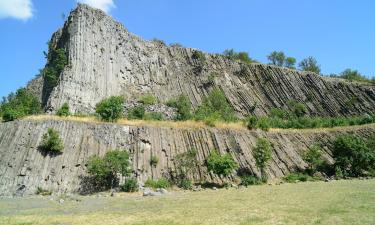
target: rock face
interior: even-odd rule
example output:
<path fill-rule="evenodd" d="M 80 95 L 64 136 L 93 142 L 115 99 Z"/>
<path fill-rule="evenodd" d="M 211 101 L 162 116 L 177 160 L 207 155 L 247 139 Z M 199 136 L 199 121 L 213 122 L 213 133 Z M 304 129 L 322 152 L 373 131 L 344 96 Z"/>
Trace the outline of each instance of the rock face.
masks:
<path fill-rule="evenodd" d="M 369 113 L 375 113 L 375 87 L 345 82 L 338 79 L 324 78 L 316 74 L 261 64 L 253 64 L 249 65 L 230 60 L 221 55 L 209 54 L 204 54 L 204 60 L 194 56 L 195 49 L 184 48 L 177 45 L 167 46 L 159 41 L 146 41 L 128 32 L 121 23 L 116 22 L 102 11 L 93 9 L 86 5 L 79 5 L 70 15 L 63 28 L 53 35 L 51 42 L 56 48 L 64 48 L 68 54 L 69 64 L 61 74 L 59 84 L 53 89 L 52 93 L 44 93 L 44 103 L 47 111 L 53 111 L 60 107 L 63 103 L 67 102 L 73 112 L 79 112 L 90 113 L 94 111 L 95 104 L 103 98 L 113 95 L 123 95 L 130 99 L 134 99 L 143 94 L 150 93 L 156 96 L 162 103 L 181 94 L 187 95 L 195 108 L 213 88 L 221 88 L 239 116 L 243 116 L 248 114 L 263 115 L 269 112 L 272 107 L 288 109 L 288 101 L 293 100 L 306 104 L 309 114 L 325 116 L 350 115 Z"/>
<path fill-rule="evenodd" d="M 104 124 L 51 120 L 25 120 L 0 124 L 0 195 L 21 195 L 34 194 L 37 187 L 53 191 L 55 193 L 78 192 L 83 189 L 86 172 L 86 164 L 89 157 L 93 155 L 103 155 L 111 149 L 119 149 L 130 150 L 134 175 L 142 183 L 149 178 L 157 179 L 163 176 L 170 177 L 178 172 L 175 166 L 174 158 L 177 154 L 185 152 L 191 149 L 196 149 L 198 153 L 197 158 L 199 162 L 198 172 L 189 176 L 197 182 L 222 182 L 235 177 L 229 177 L 222 179 L 208 172 L 204 162 L 212 149 L 216 149 L 222 153 L 229 152 L 238 163 L 241 171 L 247 171 L 260 175 L 252 155 L 252 149 L 258 137 L 265 137 L 273 143 L 272 159 L 266 169 L 267 175 L 271 178 L 280 177 L 294 169 L 307 167 L 301 156 L 308 147 L 315 143 L 321 143 L 325 146 L 329 146 L 334 136 L 348 131 L 323 131 L 319 132 L 303 131 L 298 133 L 291 131 L 270 132 L 241 130 L 232 130 L 212 128 L 176 128 L 143 126 L 139 127 L 115 124 Z M 60 134 L 65 146 L 63 154 L 54 156 L 46 154 L 38 150 L 43 134 L 51 127 L 56 129 Z M 375 132 L 375 125 L 370 125 L 349 130 L 366 138 Z M 150 156 L 157 156 L 160 162 L 154 167 L 150 165 Z M 325 147 L 325 158 L 332 162 L 329 149 Z"/>

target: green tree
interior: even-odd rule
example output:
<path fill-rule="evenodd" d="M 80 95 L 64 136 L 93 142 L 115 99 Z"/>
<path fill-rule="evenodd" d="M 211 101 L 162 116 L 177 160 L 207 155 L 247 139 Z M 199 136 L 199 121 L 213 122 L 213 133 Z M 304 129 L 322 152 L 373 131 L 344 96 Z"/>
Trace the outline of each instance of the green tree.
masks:
<path fill-rule="evenodd" d="M 271 54 L 267 56 L 268 60 L 269 60 L 270 64 L 278 66 L 283 66 L 284 64 L 285 59 L 286 57 L 284 53 L 285 52 L 279 51 L 281 52 L 274 51 L 270 53 Z"/>
<path fill-rule="evenodd" d="M 65 117 L 70 116 L 69 106 L 68 103 L 64 103 L 60 109 L 56 112 L 56 115 L 60 116 L 64 116 Z"/>
<path fill-rule="evenodd" d="M 322 156 L 322 151 L 320 147 L 316 145 L 312 145 L 305 154 L 303 158 L 308 164 L 308 171 L 310 175 L 313 175 L 323 163 Z"/>
<path fill-rule="evenodd" d="M 8 95 L 8 97 L 3 99 L 2 103 L 0 107 L 1 114 L 4 121 L 12 121 L 23 117 L 28 115 L 37 114 L 41 112 L 42 110 L 39 100 L 28 91 L 24 88 L 21 88 L 17 90 L 15 94 L 12 93 Z"/>
<path fill-rule="evenodd" d="M 270 142 L 267 139 L 263 138 L 259 138 L 256 143 L 256 145 L 253 149 L 253 156 L 256 162 L 256 166 L 260 169 L 262 179 L 267 178 L 265 177 L 264 176 L 264 169 L 268 163 L 268 162 L 272 157 L 272 146 Z"/>
<path fill-rule="evenodd" d="M 53 153 L 60 153 L 63 151 L 64 147 L 64 145 L 62 140 L 60 137 L 58 132 L 52 128 L 49 128 L 47 132 L 43 135 L 41 145 L 40 143 L 40 148 L 45 151 L 47 151 Z"/>
<path fill-rule="evenodd" d="M 227 153 L 223 155 L 220 155 L 216 149 L 212 150 L 208 158 L 207 159 L 207 164 L 208 170 L 220 176 L 226 176 L 230 175 L 233 171 L 234 170 L 238 168 L 238 165 L 234 160 L 231 155 Z"/>
<path fill-rule="evenodd" d="M 191 103 L 189 99 L 186 95 L 181 95 L 176 99 L 172 100 L 167 103 L 168 106 L 173 107 L 177 109 L 177 114 L 176 119 L 179 120 L 183 121 L 184 120 L 188 120 L 192 118 L 191 107 L 192 109 Z"/>
<path fill-rule="evenodd" d="M 174 161 L 176 163 L 176 167 L 179 171 L 178 177 L 177 178 L 177 182 L 178 186 L 184 188 L 184 189 L 188 189 L 192 186 L 192 182 L 188 179 L 189 174 L 194 174 L 197 170 L 198 164 L 197 155 L 197 151 L 193 149 L 186 152 L 178 154 L 175 158 Z"/>
<path fill-rule="evenodd" d="M 150 94 L 142 96 L 141 96 L 138 102 L 139 102 L 146 105 L 152 105 L 157 103 L 157 98 L 154 96 Z"/>
<path fill-rule="evenodd" d="M 286 58 L 284 63 L 285 67 L 292 69 L 296 69 L 295 68 L 296 59 L 293 57 L 288 57 Z"/>
<path fill-rule="evenodd" d="M 98 103 L 96 105 L 96 113 L 98 113 L 101 119 L 105 121 L 114 122 L 121 118 L 123 113 L 123 108 L 124 98 L 121 96 L 111 96 L 110 98 L 104 99 Z"/>
<path fill-rule="evenodd" d="M 44 87 L 48 94 L 58 83 L 59 78 L 61 73 L 65 67 L 68 63 L 68 57 L 67 57 L 65 49 L 61 48 L 54 48 L 51 43 L 47 44 L 49 45 L 49 50 L 47 55 L 46 53 L 47 64 L 42 73 L 44 78 L 45 83 Z"/>
<path fill-rule="evenodd" d="M 138 105 L 140 106 L 137 106 L 129 110 L 128 115 L 128 119 L 144 119 L 146 114 L 145 109 L 146 108 L 142 105 Z"/>
<path fill-rule="evenodd" d="M 209 95 L 208 97 L 204 99 L 202 105 L 200 105 L 195 113 L 195 115 L 196 119 L 201 120 L 205 120 L 209 119 L 214 120 L 220 120 L 228 122 L 237 120 L 236 119 L 236 117 L 234 113 L 234 109 L 232 107 L 228 102 L 223 92 L 219 89 L 214 89 Z"/>
<path fill-rule="evenodd" d="M 357 70 L 346 69 L 342 73 L 341 72 L 339 77 L 345 79 L 350 80 L 348 81 L 353 81 L 368 82 L 369 80 L 365 77 L 360 74 Z"/>
<path fill-rule="evenodd" d="M 302 60 L 299 64 L 300 69 L 304 71 L 314 72 L 315 73 L 320 74 L 321 68 L 320 70 L 320 65 L 318 65 L 317 60 L 313 57 L 311 56 L 307 58 Z"/>
<path fill-rule="evenodd" d="M 333 144 L 333 157 L 335 161 L 335 168 L 343 173 L 344 176 L 353 176 L 355 177 L 363 175 L 367 171 L 375 170 L 375 149 L 370 149 L 365 140 L 359 137 L 352 135 L 347 134 L 337 137 Z"/>
<path fill-rule="evenodd" d="M 94 156 L 90 157 L 87 164 L 88 173 L 91 175 L 98 184 L 105 188 L 112 188 L 118 185 L 118 174 L 121 174 L 123 176 L 129 176 L 131 172 L 129 157 L 129 153 L 127 151 L 113 150 L 115 151 L 110 151 L 105 154 L 104 157 Z"/>

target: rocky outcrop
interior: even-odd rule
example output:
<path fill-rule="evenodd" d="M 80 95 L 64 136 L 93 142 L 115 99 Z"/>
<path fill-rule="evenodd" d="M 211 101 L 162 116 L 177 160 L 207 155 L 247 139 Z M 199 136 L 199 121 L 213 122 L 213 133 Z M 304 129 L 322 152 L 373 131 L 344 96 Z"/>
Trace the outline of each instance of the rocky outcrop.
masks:
<path fill-rule="evenodd" d="M 230 153 L 239 165 L 241 170 L 260 175 L 251 152 L 258 137 L 264 137 L 271 141 L 273 145 L 272 159 L 266 169 L 267 175 L 271 178 L 280 177 L 298 168 L 305 168 L 306 164 L 301 157 L 308 147 L 315 143 L 322 143 L 326 152 L 324 156 L 328 161 L 332 161 L 328 147 L 334 136 L 348 132 L 344 129 L 296 132 L 292 131 L 275 131 L 271 132 L 255 131 L 249 131 L 245 129 L 232 130 L 213 128 L 182 128 L 139 126 L 132 126 L 116 124 L 77 122 L 66 120 L 25 120 L 0 124 L 0 195 L 22 195 L 33 194 L 38 186 L 56 193 L 75 192 L 79 191 L 86 173 L 86 162 L 91 155 L 103 155 L 112 149 L 122 149 L 130 151 L 134 175 L 142 183 L 148 178 L 168 177 L 178 172 L 174 160 L 175 156 L 191 149 L 196 149 L 199 163 L 197 172 L 191 177 L 197 182 L 211 181 L 222 182 L 220 178 L 208 172 L 204 162 L 206 158 L 213 149 L 217 149 L 221 153 Z M 66 148 L 61 155 L 48 155 L 38 149 L 42 136 L 51 127 L 58 130 Z M 351 131 L 366 138 L 375 132 L 374 124 L 351 129 Z M 159 157 L 159 163 L 154 167 L 149 164 L 151 156 Z M 228 177 L 223 180 L 232 179 L 235 177 Z"/>
<path fill-rule="evenodd" d="M 272 108 L 289 108 L 288 101 L 293 100 L 304 103 L 310 114 L 325 116 L 350 115 L 367 113 L 371 114 L 375 113 L 375 87 L 345 82 L 339 79 L 324 78 L 316 74 L 261 64 L 252 64 L 248 65 L 230 60 L 221 55 L 213 54 L 204 54 L 204 59 L 194 56 L 195 49 L 184 48 L 177 45 L 167 46 L 159 41 L 145 41 L 127 31 L 122 24 L 116 22 L 102 11 L 93 9 L 86 5 L 79 5 L 70 15 L 63 28 L 54 34 L 51 43 L 57 48 L 64 48 L 68 54 L 69 64 L 61 74 L 59 83 L 45 100 L 46 110 L 54 111 L 67 101 L 72 111 L 90 113 L 94 111 L 95 104 L 103 98 L 113 95 L 122 95 L 130 99 L 135 99 L 139 96 L 148 93 L 155 95 L 162 103 L 181 94 L 187 95 L 195 108 L 201 103 L 203 98 L 214 88 L 221 88 L 239 116 L 250 114 L 261 115 L 267 114 Z"/>

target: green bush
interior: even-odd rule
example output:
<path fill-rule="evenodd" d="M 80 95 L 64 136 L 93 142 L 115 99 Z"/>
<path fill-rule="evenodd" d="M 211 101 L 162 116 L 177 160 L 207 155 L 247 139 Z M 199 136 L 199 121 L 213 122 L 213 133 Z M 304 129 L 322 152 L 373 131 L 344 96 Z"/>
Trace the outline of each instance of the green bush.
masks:
<path fill-rule="evenodd" d="M 192 181 L 188 179 L 184 179 L 180 180 L 180 181 L 178 185 L 179 187 L 185 190 L 191 190 L 193 187 Z"/>
<path fill-rule="evenodd" d="M 253 156 L 255 160 L 256 164 L 256 165 L 260 170 L 262 179 L 264 179 L 264 169 L 266 166 L 268 162 L 272 157 L 272 146 L 270 142 L 267 139 L 263 138 L 259 138 L 256 143 L 255 147 L 253 149 Z"/>
<path fill-rule="evenodd" d="M 118 174 L 121 174 L 123 176 L 129 176 L 132 170 L 130 168 L 129 155 L 130 154 L 126 151 L 113 150 L 115 151 L 110 151 L 106 153 L 103 157 L 95 156 L 90 157 L 87 164 L 88 173 L 93 177 L 97 185 L 106 188 L 112 188 L 118 185 Z"/>
<path fill-rule="evenodd" d="M 69 105 L 66 103 L 64 103 L 60 109 L 56 112 L 56 115 L 60 116 L 64 116 L 65 117 L 70 116 Z"/>
<path fill-rule="evenodd" d="M 110 98 L 104 99 L 97 104 L 96 105 L 96 111 L 99 115 L 102 120 L 110 122 L 114 122 L 121 118 L 123 113 L 123 108 L 124 98 L 121 96 L 111 96 Z"/>
<path fill-rule="evenodd" d="M 318 66 L 317 60 L 313 57 L 311 56 L 307 58 L 302 60 L 299 64 L 300 69 L 304 71 L 315 72 L 313 73 L 320 74 L 321 69 L 319 64 Z"/>
<path fill-rule="evenodd" d="M 150 161 L 150 165 L 156 167 L 159 161 L 159 158 L 155 156 L 151 156 Z"/>
<path fill-rule="evenodd" d="M 369 148 L 368 143 L 362 138 L 352 135 L 347 134 L 337 137 L 333 144 L 333 148 L 332 152 L 335 163 L 334 165 L 337 170 L 341 170 L 343 176 L 351 176 L 355 177 L 364 175 L 367 172 L 375 169 L 375 150 Z"/>
<path fill-rule="evenodd" d="M 40 103 L 39 100 L 28 91 L 24 88 L 21 88 L 17 90 L 15 94 L 11 93 L 12 94 L 9 94 L 7 98 L 3 100 L 0 106 L 0 110 L 2 118 L 5 122 L 10 121 L 12 121 L 23 117 L 28 115 L 37 114 L 43 111 Z"/>
<path fill-rule="evenodd" d="M 156 188 L 154 189 L 159 188 L 169 188 L 171 185 L 169 181 L 165 178 L 160 178 L 159 180 L 155 180 L 149 179 L 145 182 L 145 187 Z"/>
<path fill-rule="evenodd" d="M 222 155 L 219 154 L 217 150 L 213 149 L 215 150 L 212 150 L 208 158 L 207 159 L 207 166 L 208 170 L 220 176 L 227 176 L 231 174 L 232 172 L 238 168 L 238 164 L 237 164 L 229 153 Z"/>
<path fill-rule="evenodd" d="M 256 128 L 258 121 L 258 119 L 254 116 L 250 116 L 246 118 L 246 124 L 247 128 L 251 130 L 252 129 Z"/>
<path fill-rule="evenodd" d="M 260 130 L 268 131 L 270 127 L 271 126 L 269 121 L 267 117 L 262 117 L 258 120 L 257 124 L 257 128 L 262 129 Z"/>
<path fill-rule="evenodd" d="M 198 120 L 203 120 L 203 121 L 209 118 L 212 120 L 217 120 L 229 122 L 235 121 L 237 119 L 234 113 L 234 109 L 232 107 L 228 102 L 223 92 L 219 89 L 214 89 L 209 95 L 208 97 L 204 99 L 202 105 L 200 105 L 195 113 L 195 118 Z"/>
<path fill-rule="evenodd" d="M 129 110 L 128 115 L 128 119 L 144 119 L 146 113 L 145 111 L 145 107 L 142 105 L 138 106 L 137 106 Z"/>
<path fill-rule="evenodd" d="M 37 187 L 37 189 L 35 193 L 37 195 L 47 196 L 52 195 L 52 191 L 44 189 L 40 187 Z"/>
<path fill-rule="evenodd" d="M 46 93 L 50 93 L 52 90 L 58 83 L 59 78 L 61 73 L 65 67 L 68 63 L 68 58 L 64 49 L 60 48 L 56 49 L 52 47 L 51 43 L 49 43 L 49 50 L 47 55 L 46 53 L 47 63 L 47 64 L 42 73 L 44 78 L 44 86 Z"/>
<path fill-rule="evenodd" d="M 47 151 L 53 153 L 61 153 L 63 150 L 64 146 L 63 142 L 59 136 L 59 133 L 55 130 L 53 128 L 49 128 L 47 132 L 43 135 L 41 145 L 40 143 L 40 148 L 45 151 Z"/>
<path fill-rule="evenodd" d="M 139 186 L 137 180 L 133 178 L 129 179 L 128 178 L 122 186 L 121 184 L 121 190 L 125 192 L 137 192 L 139 188 Z"/>
<path fill-rule="evenodd" d="M 140 103 L 147 105 L 152 105 L 157 103 L 157 98 L 155 96 L 148 94 L 150 95 L 147 95 L 141 96 L 139 100 L 137 101 Z"/>
<path fill-rule="evenodd" d="M 204 63 L 206 59 L 204 53 L 198 50 L 194 50 L 192 56 L 193 59 L 197 60 L 202 64 Z"/>
<path fill-rule="evenodd" d="M 191 107 L 192 109 L 191 103 L 188 97 L 184 95 L 180 95 L 177 99 L 173 99 L 168 102 L 167 103 L 168 106 L 173 107 L 177 109 L 177 113 L 176 120 L 182 120 L 180 121 L 187 120 L 188 120 L 192 118 Z"/>
<path fill-rule="evenodd" d="M 259 177 L 248 175 L 243 176 L 239 177 L 241 178 L 241 185 L 247 186 L 254 185 L 259 185 L 265 183 L 261 180 L 263 179 L 257 178 Z"/>
<path fill-rule="evenodd" d="M 223 55 L 232 60 L 238 60 L 244 63 L 246 63 L 248 64 L 256 62 L 257 61 L 249 57 L 249 54 L 246 52 L 236 52 L 232 49 L 228 49 L 223 52 Z"/>
<path fill-rule="evenodd" d="M 303 158 L 308 163 L 308 167 L 307 172 L 311 175 L 312 175 L 319 170 L 318 169 L 322 166 L 324 161 L 322 159 L 322 150 L 319 146 L 315 145 L 312 145 L 305 154 Z"/>
<path fill-rule="evenodd" d="M 144 119 L 147 120 L 154 120 L 161 121 L 165 120 L 164 115 L 163 113 L 157 112 L 151 112 L 149 113 L 145 113 L 144 115 Z"/>
<path fill-rule="evenodd" d="M 303 182 L 310 181 L 315 181 L 319 178 L 314 178 L 304 173 L 291 173 L 284 177 L 283 176 L 283 180 L 286 182 L 291 183 L 295 183 L 299 181 Z"/>

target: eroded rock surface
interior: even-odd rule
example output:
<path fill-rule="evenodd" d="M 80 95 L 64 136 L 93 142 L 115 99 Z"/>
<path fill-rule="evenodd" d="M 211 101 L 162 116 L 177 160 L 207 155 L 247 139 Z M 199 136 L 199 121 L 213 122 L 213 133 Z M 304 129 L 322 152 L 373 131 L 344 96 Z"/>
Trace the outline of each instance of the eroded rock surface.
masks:
<path fill-rule="evenodd" d="M 244 170 L 259 175 L 259 171 L 252 156 L 252 149 L 258 137 L 265 137 L 271 141 L 274 147 L 272 158 L 266 172 L 270 178 L 280 177 L 287 173 L 298 168 L 305 168 L 306 164 L 301 156 L 308 146 L 317 143 L 329 146 L 333 137 L 346 131 L 297 132 L 289 131 L 271 132 L 206 128 L 195 129 L 191 128 L 176 128 L 144 126 L 140 127 L 112 124 L 104 124 L 48 120 L 44 121 L 25 120 L 0 124 L 0 195 L 19 195 L 34 194 L 38 186 L 56 193 L 77 192 L 82 188 L 82 182 L 86 174 L 86 164 L 89 157 L 93 155 L 103 155 L 112 149 L 119 149 L 130 150 L 134 175 L 142 184 L 149 178 L 157 179 L 163 176 L 169 177 L 177 172 L 174 157 L 178 154 L 195 148 L 198 152 L 197 156 L 199 163 L 198 170 L 192 178 L 197 182 L 222 182 L 234 177 L 229 177 L 222 179 L 208 172 L 204 163 L 206 158 L 213 149 L 217 149 L 222 153 L 230 153 L 240 166 L 240 170 Z M 38 150 L 42 135 L 51 127 L 56 129 L 60 134 L 65 146 L 63 154 L 54 156 L 46 154 Z M 374 124 L 350 130 L 366 138 L 375 132 Z M 159 163 L 154 167 L 150 165 L 150 159 L 153 154 L 158 157 Z M 329 149 L 325 147 L 325 159 L 332 162 Z"/>
<path fill-rule="evenodd" d="M 195 108 L 201 103 L 203 98 L 214 88 L 221 88 L 239 116 L 243 116 L 248 114 L 263 115 L 269 112 L 271 108 L 288 107 L 288 101 L 293 100 L 306 104 L 309 114 L 329 116 L 362 114 L 366 113 L 371 114 L 375 113 L 375 87 L 345 82 L 339 79 L 324 78 L 316 74 L 297 71 L 279 67 L 260 64 L 246 65 L 240 62 L 234 62 L 221 55 L 209 54 L 204 54 L 205 60 L 193 57 L 194 49 L 180 47 L 179 45 L 167 46 L 157 41 L 146 41 L 128 32 L 124 26 L 102 12 L 80 4 L 70 15 L 63 28 L 54 34 L 51 43 L 57 48 L 64 48 L 68 54 L 69 64 L 61 74 L 59 83 L 54 89 L 51 94 L 43 97 L 48 111 L 53 111 L 60 107 L 63 103 L 67 102 L 73 112 L 90 113 L 94 111 L 95 104 L 103 98 L 113 95 L 122 95 L 130 99 L 135 99 L 144 94 L 150 93 L 156 96 L 160 102 L 164 102 L 181 94 L 187 95 Z"/>

